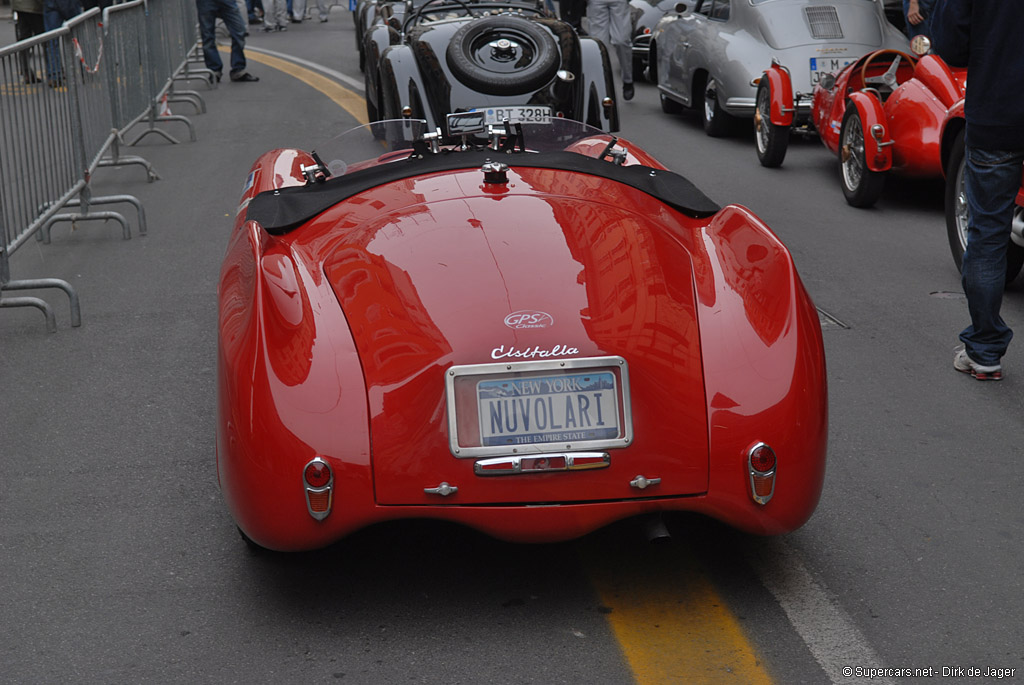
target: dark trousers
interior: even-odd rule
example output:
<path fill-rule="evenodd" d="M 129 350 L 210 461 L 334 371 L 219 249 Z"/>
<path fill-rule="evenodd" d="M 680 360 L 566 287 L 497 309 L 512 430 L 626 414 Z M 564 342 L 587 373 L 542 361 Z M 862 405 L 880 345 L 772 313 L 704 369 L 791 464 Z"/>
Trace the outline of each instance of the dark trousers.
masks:
<path fill-rule="evenodd" d="M 218 18 L 222 19 L 229 33 L 231 40 L 230 72 L 233 74 L 245 71 L 246 63 L 244 48 L 245 24 L 234 0 L 196 0 L 197 10 L 205 64 L 207 68 L 219 75 L 224 67 L 216 45 L 215 23 Z"/>
<path fill-rule="evenodd" d="M 969 211 L 968 240 L 962 263 L 962 282 L 972 323 L 959 336 L 970 358 L 980 365 L 998 365 L 1014 334 L 999 315 L 1007 271 L 1007 257 L 1016 196 L 1021 186 L 1024 150 L 983 150 L 968 146 L 966 150 L 965 187 Z"/>
<path fill-rule="evenodd" d="M 17 14 L 17 20 L 15 26 L 15 35 L 17 41 L 25 40 L 40 34 L 44 32 L 44 23 L 42 14 L 24 12 L 20 11 Z M 22 51 L 19 56 L 21 67 L 21 73 L 25 83 L 34 83 L 40 80 L 39 76 L 31 64 L 31 59 L 34 55 L 36 48 L 26 51 Z"/>
<path fill-rule="evenodd" d="M 582 18 L 586 15 L 587 0 L 559 0 L 559 15 L 561 19 L 572 26 L 579 33 L 582 28 Z"/>

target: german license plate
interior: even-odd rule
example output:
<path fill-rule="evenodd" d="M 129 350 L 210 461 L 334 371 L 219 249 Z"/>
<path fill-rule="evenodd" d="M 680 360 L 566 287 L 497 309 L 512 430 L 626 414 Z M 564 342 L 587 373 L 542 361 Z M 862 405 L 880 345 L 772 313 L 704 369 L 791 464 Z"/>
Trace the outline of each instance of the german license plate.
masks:
<path fill-rule="evenodd" d="M 546 106 L 505 106 L 499 107 L 476 108 L 474 111 L 483 113 L 486 124 L 500 124 L 507 120 L 509 123 L 550 124 L 552 115 L 551 108 Z"/>
<path fill-rule="evenodd" d="M 857 58 L 845 57 L 832 57 L 826 58 L 819 57 L 815 58 L 810 58 L 810 74 L 812 86 L 818 84 L 824 74 L 836 74 L 844 68 L 855 61 Z"/>
<path fill-rule="evenodd" d="M 615 374 L 609 371 L 587 372 L 478 381 L 476 388 L 481 444 L 485 446 L 510 446 L 612 439 L 620 434 L 618 396 Z"/>

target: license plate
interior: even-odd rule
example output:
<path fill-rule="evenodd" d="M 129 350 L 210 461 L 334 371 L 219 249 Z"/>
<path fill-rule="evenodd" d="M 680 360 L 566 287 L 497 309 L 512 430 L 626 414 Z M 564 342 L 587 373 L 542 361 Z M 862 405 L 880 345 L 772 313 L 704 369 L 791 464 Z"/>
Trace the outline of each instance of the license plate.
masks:
<path fill-rule="evenodd" d="M 607 370 L 581 373 L 478 381 L 476 389 L 481 442 L 483 446 L 509 446 L 611 439 L 619 436 L 618 392 L 615 375 Z"/>
<path fill-rule="evenodd" d="M 841 57 L 829 58 L 822 58 L 810 58 L 810 74 L 812 86 L 818 84 L 822 76 L 826 74 L 836 74 L 844 68 L 855 61 L 856 58 Z"/>
<path fill-rule="evenodd" d="M 546 106 L 505 106 L 497 107 L 478 108 L 472 111 L 483 113 L 486 124 L 500 124 L 507 120 L 509 123 L 550 124 L 552 115 L 551 108 Z"/>

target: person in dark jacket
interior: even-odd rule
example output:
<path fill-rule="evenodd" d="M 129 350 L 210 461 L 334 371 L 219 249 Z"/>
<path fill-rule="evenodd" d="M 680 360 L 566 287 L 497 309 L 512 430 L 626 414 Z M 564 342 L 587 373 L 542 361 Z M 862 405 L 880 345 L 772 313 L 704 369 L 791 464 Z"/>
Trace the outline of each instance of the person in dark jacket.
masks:
<path fill-rule="evenodd" d="M 1020 47 L 1020 32 L 1024 22 L 1024 2 L 1001 0 L 938 0 L 931 19 L 932 47 L 949 65 L 969 67 L 965 107 L 965 188 L 969 214 L 967 247 L 962 262 L 962 282 L 972 323 L 958 335 L 964 346 L 955 351 L 954 368 L 982 380 L 1001 380 L 1001 361 L 1014 334 L 1000 316 L 1015 199 L 1021 184 L 1024 155 L 1024 52 Z"/>

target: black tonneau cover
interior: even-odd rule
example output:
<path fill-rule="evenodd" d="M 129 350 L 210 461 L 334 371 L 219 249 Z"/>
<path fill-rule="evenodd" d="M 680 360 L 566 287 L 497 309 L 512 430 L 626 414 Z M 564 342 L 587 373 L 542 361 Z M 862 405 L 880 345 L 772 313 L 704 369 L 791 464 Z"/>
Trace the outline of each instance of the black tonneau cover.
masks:
<path fill-rule="evenodd" d="M 690 216 L 701 218 L 715 214 L 720 208 L 685 178 L 673 172 L 640 165 L 624 166 L 576 153 L 563 151 L 542 153 L 520 152 L 508 153 L 491 150 L 471 150 L 467 151 L 447 151 L 390 162 L 330 179 L 324 182 L 263 192 L 254 197 L 248 206 L 246 218 L 258 222 L 269 233 L 277 235 L 285 234 L 338 203 L 363 191 L 391 182 L 415 176 L 447 171 L 479 168 L 488 161 L 501 162 L 512 168 L 556 169 L 602 177 L 633 187 Z"/>

